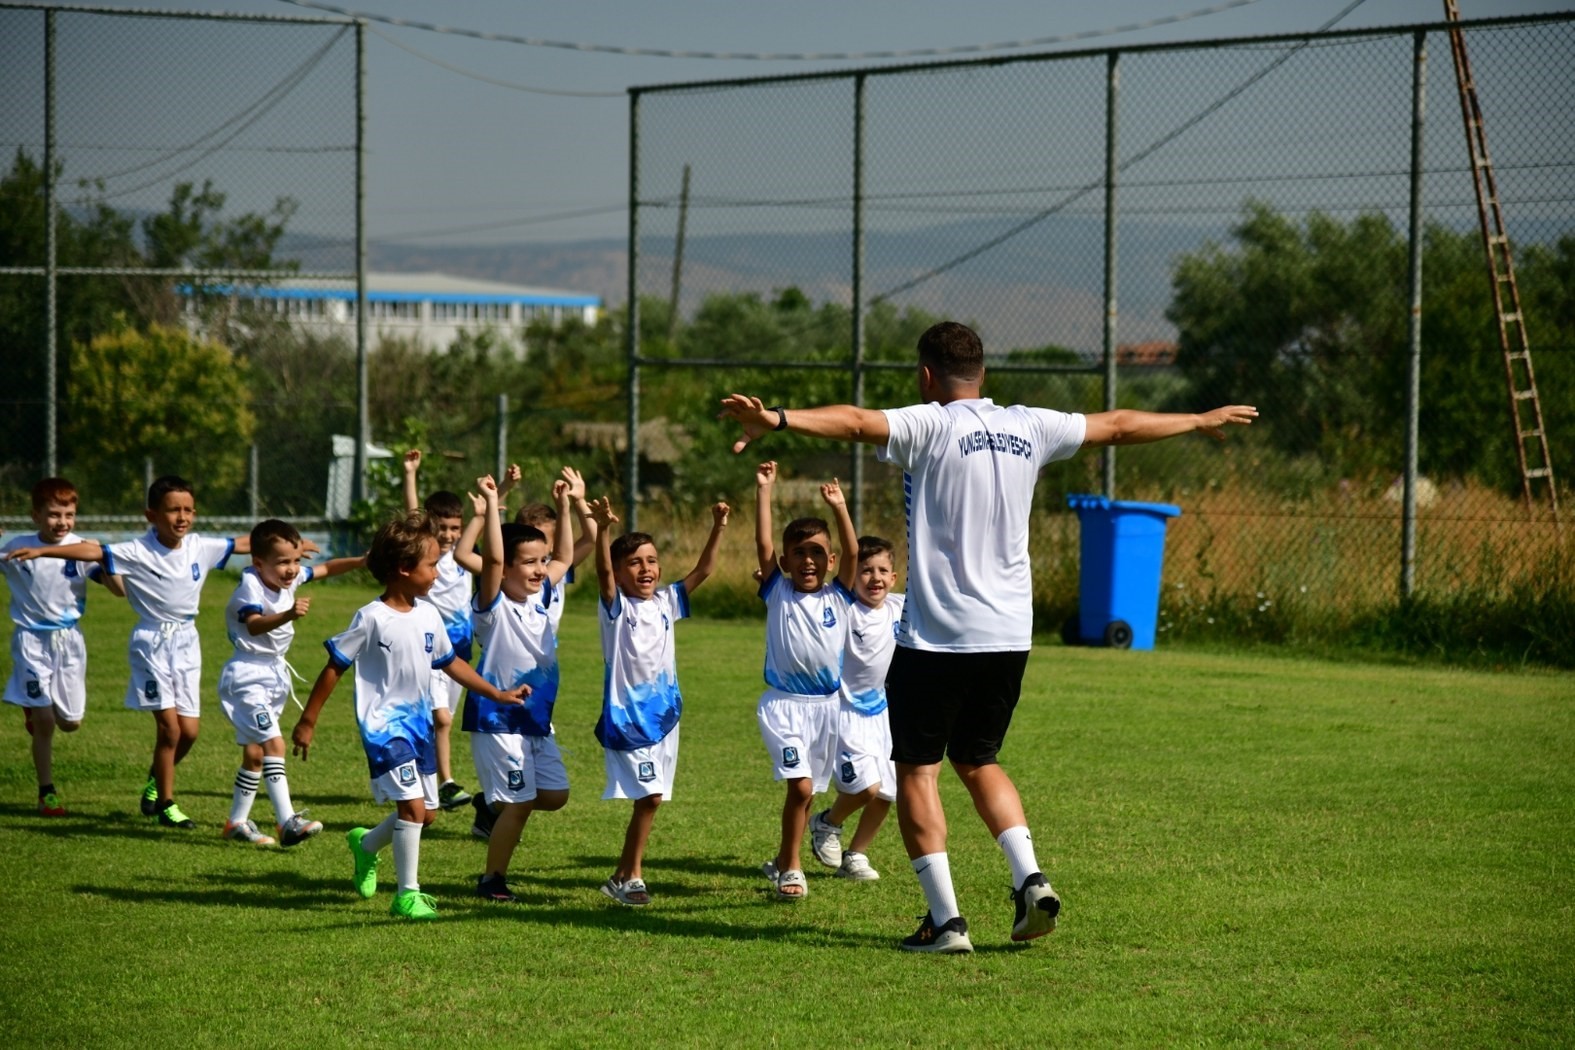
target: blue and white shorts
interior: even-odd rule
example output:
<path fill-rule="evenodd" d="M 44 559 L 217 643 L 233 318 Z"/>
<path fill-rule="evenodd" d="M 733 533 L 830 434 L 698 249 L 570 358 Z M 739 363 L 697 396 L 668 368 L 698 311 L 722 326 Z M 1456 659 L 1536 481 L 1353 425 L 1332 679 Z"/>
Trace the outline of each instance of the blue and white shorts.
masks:
<path fill-rule="evenodd" d="M 604 748 L 604 763 L 606 774 L 606 786 L 602 799 L 639 799 L 658 794 L 667 800 L 671 800 L 679 746 L 680 726 L 675 726 L 669 734 L 656 744 L 630 751 L 619 751 Z"/>
<path fill-rule="evenodd" d="M 86 701 L 85 676 L 86 654 L 82 635 L 76 627 L 39 631 L 18 628 L 13 633 L 11 643 L 12 670 L 3 694 L 4 701 L 24 707 L 41 708 L 53 705 L 58 717 L 71 722 L 80 722 L 85 715 Z"/>

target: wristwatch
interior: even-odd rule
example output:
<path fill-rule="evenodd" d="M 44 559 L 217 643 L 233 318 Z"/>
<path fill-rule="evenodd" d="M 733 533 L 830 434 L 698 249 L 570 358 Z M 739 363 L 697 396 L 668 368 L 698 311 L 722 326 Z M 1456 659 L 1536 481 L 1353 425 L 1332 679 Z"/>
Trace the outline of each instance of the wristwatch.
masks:
<path fill-rule="evenodd" d="M 777 406 L 771 406 L 770 411 L 777 413 L 777 422 L 774 428 L 775 431 L 782 431 L 788 429 L 788 423 L 784 407 L 779 405 Z"/>

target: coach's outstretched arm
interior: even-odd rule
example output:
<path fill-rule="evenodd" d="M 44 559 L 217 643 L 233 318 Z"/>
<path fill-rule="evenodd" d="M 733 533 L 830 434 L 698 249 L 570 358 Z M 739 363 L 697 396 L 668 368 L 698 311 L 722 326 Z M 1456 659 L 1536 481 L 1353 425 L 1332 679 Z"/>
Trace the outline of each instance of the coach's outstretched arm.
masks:
<path fill-rule="evenodd" d="M 1087 415 L 1084 447 L 1148 443 L 1200 430 L 1220 441 L 1225 438 L 1224 427 L 1230 425 L 1248 425 L 1260 415 L 1255 407 L 1234 405 L 1222 407 L 1206 413 L 1160 413 L 1131 410 L 1118 410 Z"/>
<path fill-rule="evenodd" d="M 885 445 L 889 437 L 889 427 L 884 413 L 851 405 L 839 405 L 810 408 L 788 408 L 780 406 L 765 406 L 761 399 L 741 394 L 734 394 L 722 399 L 718 419 L 735 419 L 742 426 L 745 436 L 733 445 L 733 453 L 740 453 L 752 441 L 772 431 L 781 430 L 828 439 Z"/>

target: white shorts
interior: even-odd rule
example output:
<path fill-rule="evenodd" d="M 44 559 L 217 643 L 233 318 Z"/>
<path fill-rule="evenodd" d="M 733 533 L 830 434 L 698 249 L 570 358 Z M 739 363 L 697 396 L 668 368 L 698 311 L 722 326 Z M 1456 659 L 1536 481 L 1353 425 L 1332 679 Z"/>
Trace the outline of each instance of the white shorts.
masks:
<path fill-rule="evenodd" d="M 14 630 L 11 641 L 12 671 L 4 689 L 3 700 L 24 707 L 40 708 L 52 705 L 59 718 L 78 723 L 84 718 L 86 705 L 85 668 L 86 657 L 84 641 L 78 628 L 71 627 L 52 631 Z"/>
<path fill-rule="evenodd" d="M 291 692 L 288 667 L 281 661 L 270 659 L 247 660 L 233 659 L 224 665 L 218 680 L 218 695 L 222 711 L 234 727 L 236 744 L 260 744 L 282 735 L 279 722 Z"/>
<path fill-rule="evenodd" d="M 488 802 L 521 803 L 533 801 L 540 790 L 569 790 L 568 777 L 555 737 L 476 732 L 470 734 L 472 756 L 484 800 Z"/>
<path fill-rule="evenodd" d="M 880 784 L 879 797 L 888 801 L 895 801 L 896 776 L 895 763 L 891 760 L 892 740 L 889 721 L 885 710 L 873 715 L 863 713 L 846 703 L 841 703 L 837 719 L 837 736 L 834 785 L 839 792 L 857 794 L 876 784 Z"/>
<path fill-rule="evenodd" d="M 672 797 L 672 790 L 678 755 L 680 726 L 675 726 L 667 736 L 654 745 L 630 751 L 619 751 L 604 748 L 604 764 L 606 772 L 606 786 L 602 799 L 639 799 L 659 794 L 669 801 Z"/>
<path fill-rule="evenodd" d="M 124 705 L 134 710 L 153 711 L 175 708 L 180 716 L 195 718 L 200 716 L 199 690 L 202 662 L 200 643 L 194 623 L 185 622 L 164 624 L 152 628 L 140 625 L 133 629 L 128 649 L 131 677 Z"/>
<path fill-rule="evenodd" d="M 443 670 L 435 669 L 432 673 L 430 692 L 433 709 L 455 710 L 463 687 Z"/>
<path fill-rule="evenodd" d="M 436 775 L 419 773 L 417 762 L 413 759 L 370 780 L 371 793 L 376 801 L 386 803 L 422 799 L 428 811 L 439 809 L 438 787 Z"/>
<path fill-rule="evenodd" d="M 757 710 L 757 720 L 763 740 L 770 755 L 776 780 L 810 778 L 817 793 L 830 784 L 837 739 L 837 715 L 841 702 L 838 693 L 825 697 L 803 697 L 769 688 L 761 697 Z"/>

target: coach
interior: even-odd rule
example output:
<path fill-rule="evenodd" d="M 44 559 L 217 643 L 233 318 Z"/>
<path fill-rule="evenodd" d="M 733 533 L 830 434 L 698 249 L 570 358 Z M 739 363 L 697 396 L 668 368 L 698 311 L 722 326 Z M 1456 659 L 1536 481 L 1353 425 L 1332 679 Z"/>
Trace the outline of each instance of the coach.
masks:
<path fill-rule="evenodd" d="M 1031 644 L 1032 604 L 1028 524 L 1039 468 L 1088 447 L 1147 443 L 1199 430 L 1220 439 L 1227 424 L 1249 424 L 1259 413 L 1250 406 L 1229 406 L 1201 414 L 1116 411 L 1085 415 L 1016 405 L 1000 407 L 981 394 L 985 371 L 981 340 L 969 327 L 948 321 L 929 328 L 917 343 L 920 404 L 886 411 L 843 405 L 801 409 L 765 406 L 759 398 L 734 393 L 723 400 L 720 417 L 738 420 L 745 436 L 733 445 L 734 452 L 777 430 L 878 446 L 878 457 L 903 467 L 908 547 L 907 597 L 887 682 L 900 832 L 928 903 L 928 913 L 903 949 L 946 953 L 971 952 L 967 923 L 957 907 L 946 851 L 947 827 L 937 784 L 941 760 L 947 756 L 1011 867 L 1014 907 L 1013 941 L 1030 940 L 1053 931 L 1061 903 L 1038 866 L 1018 791 L 996 760 L 1017 702 Z"/>

